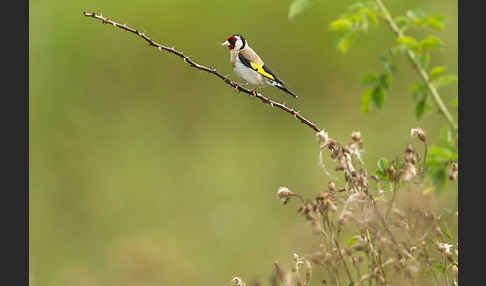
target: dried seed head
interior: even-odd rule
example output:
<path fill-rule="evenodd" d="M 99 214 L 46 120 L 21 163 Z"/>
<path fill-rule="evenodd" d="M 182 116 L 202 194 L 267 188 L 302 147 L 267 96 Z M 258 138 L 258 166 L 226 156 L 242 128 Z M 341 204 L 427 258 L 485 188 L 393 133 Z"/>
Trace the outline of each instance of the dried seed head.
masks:
<path fill-rule="evenodd" d="M 352 132 L 351 136 L 353 141 L 358 142 L 360 142 L 361 138 L 361 133 L 359 131 L 355 131 L 353 132 Z"/>
<path fill-rule="evenodd" d="M 451 166 L 450 170 L 449 171 L 449 179 L 451 180 L 455 180 L 457 178 L 458 174 L 458 165 L 457 163 L 453 163 Z"/>
<path fill-rule="evenodd" d="M 232 283 L 237 286 L 246 286 L 246 285 L 241 278 L 237 277 L 235 277 L 232 279 Z"/>
<path fill-rule="evenodd" d="M 323 145 L 325 145 L 329 139 L 328 133 L 323 130 L 322 130 L 316 134 L 316 136 L 319 142 Z"/>
<path fill-rule="evenodd" d="M 390 179 L 393 180 L 395 179 L 396 171 L 394 167 L 393 166 L 389 166 L 389 167 L 385 169 L 385 174 L 389 175 Z"/>
<path fill-rule="evenodd" d="M 329 193 L 324 191 L 321 191 L 316 198 L 316 200 L 321 201 L 329 197 Z"/>
<path fill-rule="evenodd" d="M 410 144 L 408 144 L 405 150 L 405 153 L 414 153 L 414 149 L 412 145 Z"/>
<path fill-rule="evenodd" d="M 286 201 L 290 199 L 291 197 L 295 195 L 295 194 L 286 187 L 280 187 L 277 192 L 276 195 L 277 199 Z"/>
<path fill-rule="evenodd" d="M 406 165 L 405 169 L 402 169 L 402 179 L 404 182 L 408 182 L 409 181 L 414 177 L 415 177 L 417 173 L 416 170 L 415 166 L 411 163 L 410 162 Z"/>
<path fill-rule="evenodd" d="M 444 254 L 451 254 L 450 249 L 451 249 L 453 245 L 452 244 L 444 243 L 438 243 L 438 247 L 440 251 Z"/>
<path fill-rule="evenodd" d="M 331 181 L 328 183 L 329 192 L 330 191 L 332 192 L 335 191 L 335 183 Z"/>
<path fill-rule="evenodd" d="M 412 128 L 411 131 L 411 135 L 412 137 L 417 136 L 422 142 L 426 143 L 426 134 L 424 130 L 420 128 Z"/>

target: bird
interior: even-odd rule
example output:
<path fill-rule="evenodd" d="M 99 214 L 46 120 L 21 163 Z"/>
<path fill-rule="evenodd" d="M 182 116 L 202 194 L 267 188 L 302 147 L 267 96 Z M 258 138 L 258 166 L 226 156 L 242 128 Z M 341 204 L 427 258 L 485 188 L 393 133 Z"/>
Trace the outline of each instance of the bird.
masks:
<path fill-rule="evenodd" d="M 266 85 L 274 86 L 296 98 L 298 98 L 298 96 L 288 89 L 283 81 L 279 79 L 275 73 L 270 70 L 270 69 L 250 46 L 244 37 L 240 34 L 233 34 L 227 38 L 225 42 L 222 43 L 223 46 L 227 46 L 230 51 L 230 59 L 234 72 L 248 84 L 257 85 L 257 86 Z M 250 91 L 256 96 L 256 88 Z M 235 88 L 239 88 L 237 84 Z"/>

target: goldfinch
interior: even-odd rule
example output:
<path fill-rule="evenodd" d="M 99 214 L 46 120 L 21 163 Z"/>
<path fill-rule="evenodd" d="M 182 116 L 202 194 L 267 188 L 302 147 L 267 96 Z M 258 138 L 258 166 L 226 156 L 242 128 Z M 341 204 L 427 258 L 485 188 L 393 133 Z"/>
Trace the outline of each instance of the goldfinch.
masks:
<path fill-rule="evenodd" d="M 286 88 L 285 83 L 276 76 L 256 53 L 248 44 L 244 37 L 238 34 L 234 34 L 229 36 L 226 41 L 221 44 L 224 46 L 228 46 L 230 53 L 230 60 L 234 71 L 237 75 L 248 83 L 254 85 L 268 85 L 276 87 L 291 95 L 296 98 L 298 97 L 293 92 Z M 254 93 L 256 88 L 251 91 Z"/>

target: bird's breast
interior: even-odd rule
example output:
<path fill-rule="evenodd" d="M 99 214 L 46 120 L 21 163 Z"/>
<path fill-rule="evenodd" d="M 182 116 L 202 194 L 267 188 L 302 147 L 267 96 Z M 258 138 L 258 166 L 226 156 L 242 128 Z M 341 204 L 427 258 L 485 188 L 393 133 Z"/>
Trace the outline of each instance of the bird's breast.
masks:
<path fill-rule="evenodd" d="M 239 77 L 243 79 L 250 84 L 256 85 L 260 85 L 265 84 L 264 77 L 255 71 L 250 68 L 249 68 L 242 63 L 238 60 L 236 60 L 233 70 Z"/>

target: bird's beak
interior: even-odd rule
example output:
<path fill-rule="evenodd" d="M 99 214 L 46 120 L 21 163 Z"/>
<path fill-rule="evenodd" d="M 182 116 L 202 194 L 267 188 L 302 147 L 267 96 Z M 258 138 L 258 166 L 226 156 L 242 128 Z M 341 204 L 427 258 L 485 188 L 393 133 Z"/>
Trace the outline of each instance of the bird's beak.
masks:
<path fill-rule="evenodd" d="M 230 46 L 230 43 L 227 41 L 224 42 L 220 45 L 225 46 Z"/>

